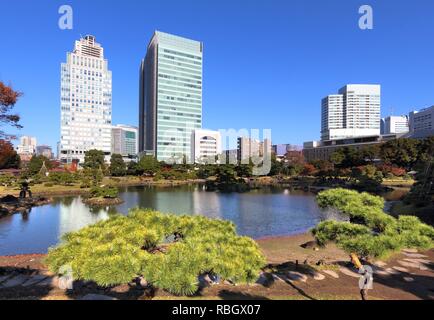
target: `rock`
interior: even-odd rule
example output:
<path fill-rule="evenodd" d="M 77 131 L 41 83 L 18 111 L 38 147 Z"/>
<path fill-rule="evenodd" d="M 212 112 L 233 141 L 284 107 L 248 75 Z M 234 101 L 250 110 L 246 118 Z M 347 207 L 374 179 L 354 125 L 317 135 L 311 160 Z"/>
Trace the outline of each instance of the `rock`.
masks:
<path fill-rule="evenodd" d="M 418 253 L 418 250 L 416 249 L 403 249 L 402 252 L 407 253 Z"/>
<path fill-rule="evenodd" d="M 403 261 L 402 262 L 401 260 L 397 262 L 404 267 L 409 268 L 414 268 L 418 269 L 420 265 L 419 263 L 415 263 Z"/>
<path fill-rule="evenodd" d="M 297 281 L 306 282 L 307 280 L 307 276 L 301 273 L 297 272 L 289 271 L 286 275 L 290 280 Z"/>
<path fill-rule="evenodd" d="M 378 270 L 374 270 L 374 273 L 378 275 L 385 276 L 389 276 L 390 274 L 391 273 L 385 270 L 377 269 Z"/>
<path fill-rule="evenodd" d="M 409 270 L 403 267 L 395 266 L 392 268 L 400 272 L 405 273 L 409 273 Z"/>
<path fill-rule="evenodd" d="M 385 271 L 390 274 L 395 275 L 399 274 L 400 272 L 396 270 L 393 268 L 387 268 Z"/>
<path fill-rule="evenodd" d="M 284 280 L 280 277 L 282 276 L 279 276 L 273 273 L 272 276 L 275 281 L 284 282 Z"/>
<path fill-rule="evenodd" d="M 258 284 L 265 286 L 268 286 L 269 285 L 271 281 L 270 277 L 267 277 L 267 274 L 263 273 L 261 273 L 259 277 L 255 283 Z"/>
<path fill-rule="evenodd" d="M 382 261 L 375 261 L 373 264 L 373 265 L 378 267 L 381 268 L 385 267 L 385 266 L 388 264 Z"/>
<path fill-rule="evenodd" d="M 57 286 L 58 281 L 58 277 L 49 277 L 44 280 L 36 284 L 38 286 L 50 286 L 54 287 Z"/>
<path fill-rule="evenodd" d="M 29 277 L 24 275 L 18 275 L 14 277 L 13 277 L 8 280 L 7 280 L 0 285 L 1 288 L 9 288 L 21 285 L 29 279 Z"/>
<path fill-rule="evenodd" d="M 422 254 L 412 253 L 404 253 L 404 255 L 410 258 L 428 258 L 428 256 Z"/>
<path fill-rule="evenodd" d="M 403 277 L 404 281 L 409 282 L 414 282 L 414 278 L 410 277 Z"/>
<path fill-rule="evenodd" d="M 88 294 L 79 299 L 80 300 L 94 300 L 92 301 L 99 300 L 117 300 L 116 298 L 104 295 L 96 294 Z"/>
<path fill-rule="evenodd" d="M 316 241 L 310 241 L 308 242 L 307 242 L 301 245 L 302 248 L 307 249 L 311 249 L 315 250 L 316 248 L 318 251 L 318 245 Z"/>
<path fill-rule="evenodd" d="M 146 279 L 142 278 L 141 277 L 139 284 L 140 282 L 140 286 L 145 287 L 147 287 L 149 284 Z"/>
<path fill-rule="evenodd" d="M 13 204 L 15 204 L 19 202 L 19 198 L 16 197 L 12 195 L 7 195 L 1 198 L 0 199 L 0 203 Z"/>
<path fill-rule="evenodd" d="M 313 276 L 315 280 L 320 281 L 325 279 L 325 276 L 323 274 L 316 272 L 315 272 Z"/>
<path fill-rule="evenodd" d="M 330 270 L 323 270 L 322 272 L 336 279 L 340 278 L 339 277 L 339 274 L 337 272 Z"/>
<path fill-rule="evenodd" d="M 29 280 L 23 283 L 23 286 L 26 287 L 34 285 L 46 279 L 48 277 L 44 275 L 34 275 L 36 276 L 31 276 Z"/>
<path fill-rule="evenodd" d="M 348 276 L 356 278 L 360 278 L 360 275 L 354 271 L 346 267 L 341 267 L 340 266 L 339 271 Z"/>
<path fill-rule="evenodd" d="M 0 276 L 0 286 L 1 284 L 1 283 L 5 281 L 13 275 L 7 275 L 5 276 Z"/>
<path fill-rule="evenodd" d="M 200 275 L 198 278 L 199 283 L 199 287 L 202 288 L 210 287 L 213 283 L 213 282 L 210 278 L 208 274 L 204 274 L 206 275 Z"/>
<path fill-rule="evenodd" d="M 433 263 L 429 260 L 418 258 L 405 258 L 404 261 L 407 261 L 413 263 L 426 264 L 430 264 Z"/>

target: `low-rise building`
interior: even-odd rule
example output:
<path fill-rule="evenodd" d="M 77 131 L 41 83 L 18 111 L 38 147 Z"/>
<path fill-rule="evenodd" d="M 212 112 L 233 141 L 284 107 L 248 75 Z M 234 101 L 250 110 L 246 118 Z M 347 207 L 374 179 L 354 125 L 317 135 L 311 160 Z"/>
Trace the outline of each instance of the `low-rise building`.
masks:
<path fill-rule="evenodd" d="M 112 151 L 111 149 L 112 154 L 119 154 L 123 156 L 127 161 L 132 159 L 136 159 L 138 155 L 138 128 L 133 126 L 123 125 L 112 126 Z"/>
<path fill-rule="evenodd" d="M 381 119 L 381 134 L 392 134 L 396 133 L 397 134 L 408 133 L 409 131 L 409 123 L 408 116 L 404 115 L 402 116 L 389 116 L 385 118 Z"/>
<path fill-rule="evenodd" d="M 20 139 L 20 144 L 16 146 L 16 151 L 22 161 L 29 161 L 34 154 L 36 154 L 37 141 L 35 137 L 27 136 L 22 136 Z"/>
<path fill-rule="evenodd" d="M 222 153 L 222 148 L 221 135 L 219 131 L 206 130 L 202 129 L 196 129 L 192 131 L 191 140 L 191 159 L 193 163 L 216 163 L 218 156 Z"/>
<path fill-rule="evenodd" d="M 46 145 L 41 145 L 36 147 L 36 155 L 41 156 L 43 156 L 49 159 L 51 159 L 53 158 L 53 154 L 52 149 L 50 146 Z"/>
<path fill-rule="evenodd" d="M 381 144 L 386 142 L 392 140 L 399 138 L 403 136 L 403 134 L 390 134 L 386 135 L 379 135 L 356 138 L 340 139 L 336 140 L 316 141 L 305 142 L 304 144 L 303 153 L 304 157 L 307 162 L 311 162 L 317 160 L 329 160 L 334 152 L 340 148 L 347 147 L 351 147 L 359 150 L 368 146 Z"/>

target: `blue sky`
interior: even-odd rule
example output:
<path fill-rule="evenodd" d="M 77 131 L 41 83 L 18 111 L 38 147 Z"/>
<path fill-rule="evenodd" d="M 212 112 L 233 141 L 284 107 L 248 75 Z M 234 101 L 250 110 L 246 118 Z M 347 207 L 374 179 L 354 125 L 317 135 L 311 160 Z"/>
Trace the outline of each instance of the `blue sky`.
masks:
<path fill-rule="evenodd" d="M 320 102 L 322 97 L 334 93 L 346 83 L 377 83 L 382 85 L 382 115 L 401 114 L 434 104 L 434 3 L 430 0 L 396 1 L 316 0 L 154 0 L 101 0 L 59 1 L 1 0 L 0 27 L 3 33 L 0 48 L 0 79 L 25 93 L 15 108 L 21 114 L 24 127 L 18 134 L 36 136 L 39 143 L 55 146 L 59 138 L 59 109 L 60 65 L 80 35 L 93 34 L 103 46 L 113 74 L 113 123 L 138 124 L 138 64 L 155 29 L 204 42 L 203 126 L 210 129 L 241 128 L 272 129 L 273 142 L 299 144 L 307 140 L 318 139 L 320 132 Z M 74 30 L 60 30 L 58 26 L 58 8 L 63 4 L 70 4 L 74 11 Z M 372 5 L 374 12 L 374 30 L 362 30 L 358 29 L 359 7 L 364 4 Z"/>

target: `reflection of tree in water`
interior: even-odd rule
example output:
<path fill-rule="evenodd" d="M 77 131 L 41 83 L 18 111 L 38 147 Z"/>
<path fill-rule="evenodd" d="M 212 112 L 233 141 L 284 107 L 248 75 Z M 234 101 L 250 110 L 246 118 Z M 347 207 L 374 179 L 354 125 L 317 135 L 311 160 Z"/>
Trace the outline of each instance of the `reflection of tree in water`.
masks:
<path fill-rule="evenodd" d="M 76 197 L 71 196 L 69 197 L 54 197 L 53 200 L 50 205 L 53 207 L 57 207 L 58 205 L 71 206 L 75 198 Z"/>
<path fill-rule="evenodd" d="M 118 212 L 115 206 L 96 206 L 86 205 L 85 205 L 87 209 L 88 207 L 89 212 L 95 215 L 104 214 L 113 215 L 117 215 L 118 213 Z"/>

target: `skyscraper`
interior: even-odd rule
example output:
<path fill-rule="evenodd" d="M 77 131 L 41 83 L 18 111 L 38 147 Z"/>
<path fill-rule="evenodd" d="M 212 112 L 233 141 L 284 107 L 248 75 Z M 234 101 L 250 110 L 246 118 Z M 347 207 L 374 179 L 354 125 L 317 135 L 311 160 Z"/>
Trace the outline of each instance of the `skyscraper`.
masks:
<path fill-rule="evenodd" d="M 201 42 L 196 41 L 156 31 L 153 36 L 147 48 L 146 58 L 142 60 L 140 68 L 139 131 L 139 151 L 155 155 L 159 161 L 171 162 L 175 161 L 180 162 L 184 160 L 191 161 L 191 135 L 193 130 L 202 128 L 202 69 L 203 47 Z"/>
<path fill-rule="evenodd" d="M 100 44 L 96 42 L 94 36 L 88 35 L 75 42 L 74 51 L 67 53 L 67 61 L 61 65 L 61 127 L 60 160 L 65 163 L 70 163 L 75 160 L 83 162 L 86 151 L 93 149 L 104 151 L 107 160 L 109 159 L 111 148 L 112 91 L 112 74 L 108 67 L 108 62 L 104 57 L 104 51 Z"/>
<path fill-rule="evenodd" d="M 333 140 L 357 137 L 380 135 L 381 85 L 367 85 L 359 84 L 357 85 L 348 85 L 339 90 L 338 95 L 330 95 L 322 100 L 322 111 L 321 140 Z"/>

